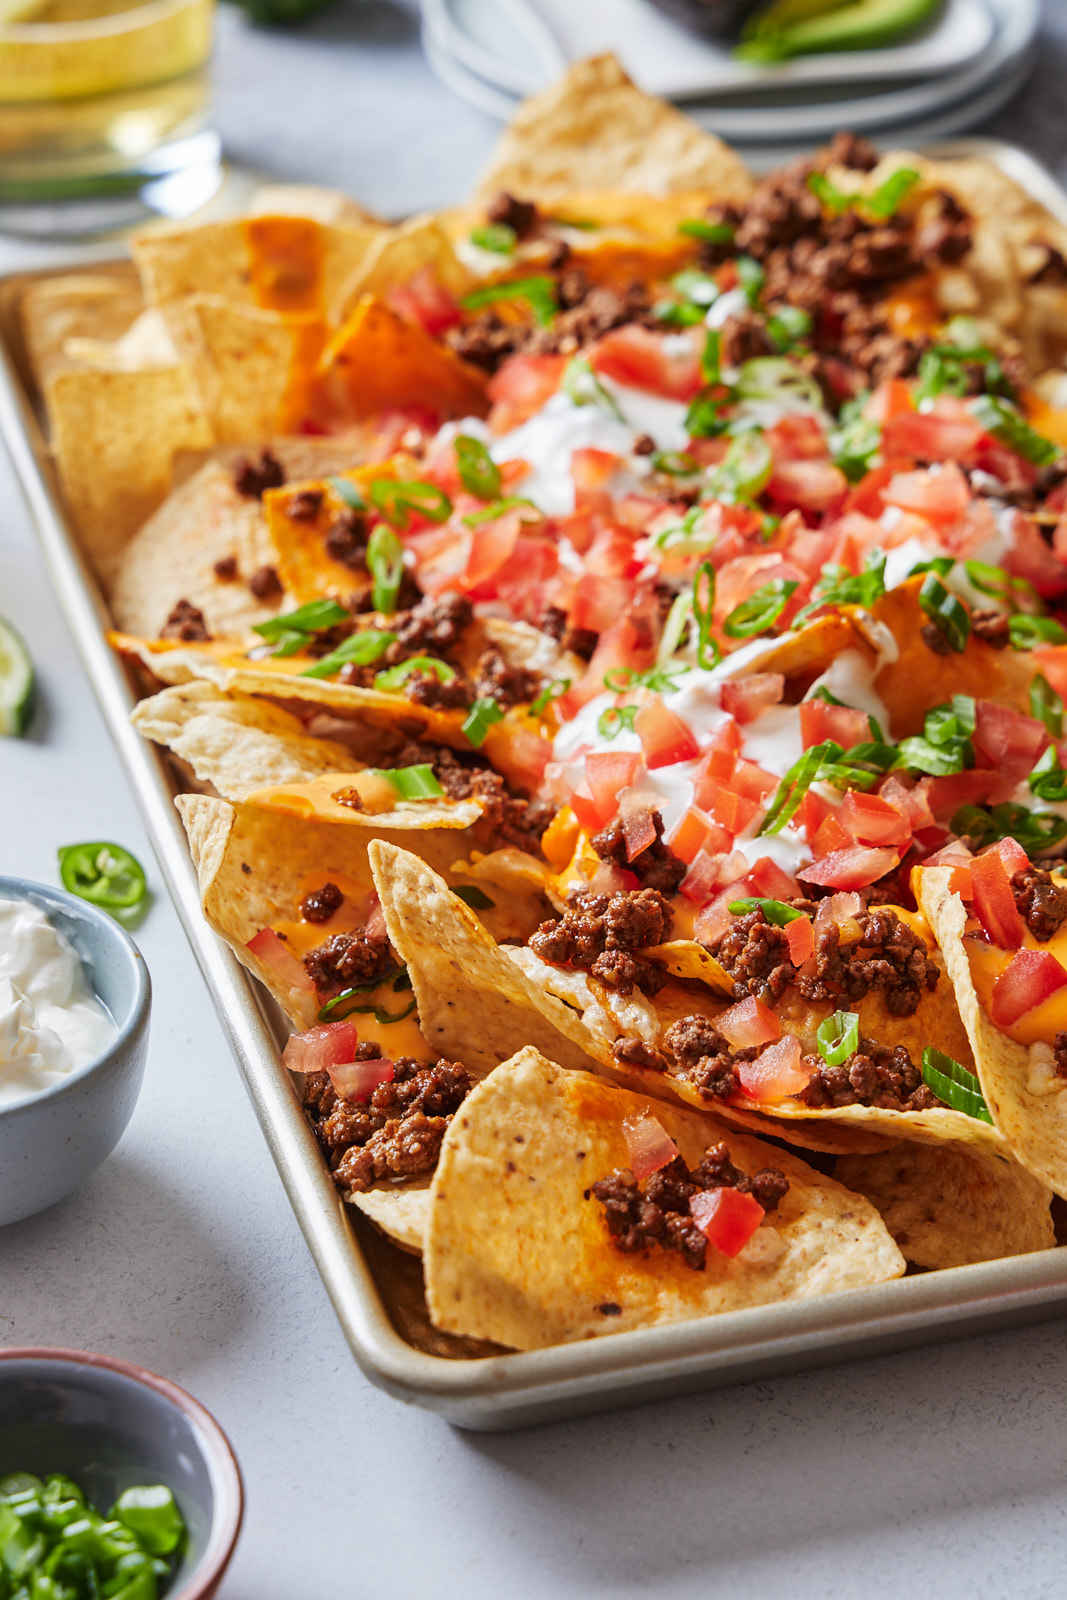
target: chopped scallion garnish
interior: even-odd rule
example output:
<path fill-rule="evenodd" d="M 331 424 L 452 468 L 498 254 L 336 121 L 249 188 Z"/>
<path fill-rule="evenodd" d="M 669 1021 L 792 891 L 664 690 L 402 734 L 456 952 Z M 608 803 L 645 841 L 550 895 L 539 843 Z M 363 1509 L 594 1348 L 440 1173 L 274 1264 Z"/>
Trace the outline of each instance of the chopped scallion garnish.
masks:
<path fill-rule="evenodd" d="M 401 688 L 414 673 L 434 674 L 441 683 L 447 683 L 455 679 L 457 675 L 455 669 L 440 659 L 420 654 L 377 674 L 375 678 L 375 688 L 388 692 Z"/>
<path fill-rule="evenodd" d="M 798 581 L 775 579 L 763 585 L 731 611 L 723 622 L 723 631 L 731 638 L 751 638 L 768 631 L 782 614 L 791 596 L 798 587 Z"/>
<path fill-rule="evenodd" d="M 966 608 L 958 598 L 947 590 L 934 571 L 929 571 L 926 575 L 919 593 L 919 606 L 935 625 L 953 650 L 959 653 L 965 650 L 971 629 L 970 617 Z"/>
<path fill-rule="evenodd" d="M 373 582 L 372 603 L 376 612 L 386 614 L 394 612 L 403 576 L 403 547 L 397 534 L 383 522 L 373 528 L 368 543 L 366 561 Z"/>
<path fill-rule="evenodd" d="M 462 725 L 462 730 L 473 747 L 480 748 L 483 744 L 490 727 L 503 719 L 503 711 L 494 698 L 482 698 L 474 701 Z"/>
<path fill-rule="evenodd" d="M 838 1010 L 817 1028 L 816 1037 L 818 1049 L 827 1065 L 834 1067 L 843 1065 L 859 1048 L 859 1017 L 857 1013 Z"/>
<path fill-rule="evenodd" d="M 729 903 L 728 908 L 732 916 L 741 916 L 757 910 L 761 911 L 768 922 L 779 927 L 785 927 L 791 922 L 802 917 L 804 913 L 778 900 L 766 898 L 746 897 Z"/>
<path fill-rule="evenodd" d="M 530 307 L 536 321 L 542 326 L 550 325 L 558 309 L 554 279 L 547 275 L 533 275 L 485 286 L 475 290 L 462 298 L 459 304 L 466 309 L 475 310 L 502 300 L 524 300 Z"/>
<path fill-rule="evenodd" d="M 374 775 L 387 781 L 401 798 L 411 800 L 425 798 L 436 798 L 444 795 L 444 791 L 434 774 L 432 766 L 428 764 L 417 764 L 406 768 L 384 769 L 370 769 Z"/>
<path fill-rule="evenodd" d="M 328 678 L 340 670 L 342 666 L 351 663 L 362 665 L 369 664 L 380 658 L 397 637 L 394 632 L 366 629 L 353 634 L 343 641 L 339 647 L 302 672 L 302 676 L 318 679 Z"/>
<path fill-rule="evenodd" d="M 990 1124 L 993 1119 L 983 1095 L 979 1079 L 965 1067 L 946 1054 L 932 1047 L 923 1050 L 922 1069 L 923 1081 L 942 1102 L 949 1107 Z"/>
<path fill-rule="evenodd" d="M 464 488 L 477 498 L 486 501 L 495 501 L 499 495 L 501 486 L 501 472 L 492 459 L 485 444 L 472 436 L 460 434 L 453 441 L 459 476 Z"/>

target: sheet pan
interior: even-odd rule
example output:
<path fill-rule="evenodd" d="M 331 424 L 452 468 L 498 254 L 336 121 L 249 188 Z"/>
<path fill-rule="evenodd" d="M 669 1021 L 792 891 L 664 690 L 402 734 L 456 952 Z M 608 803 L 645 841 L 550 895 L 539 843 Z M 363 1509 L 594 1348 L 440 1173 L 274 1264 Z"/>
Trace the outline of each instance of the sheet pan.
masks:
<path fill-rule="evenodd" d="M 496 1431 L 821 1366 L 1067 1313 L 1067 1249 L 926 1274 L 815 1300 L 747 1310 L 701 1321 L 632 1332 L 534 1353 L 518 1354 L 440 1335 L 428 1324 L 419 1261 L 390 1245 L 343 1203 L 329 1178 L 278 1053 L 286 1032 L 281 1014 L 202 919 L 197 883 L 173 799 L 180 785 L 165 753 L 141 738 L 127 721 L 135 694 L 125 670 L 106 642 L 107 610 L 69 523 L 48 451 L 18 323 L 17 302 L 28 281 L 64 270 L 51 266 L 45 274 L 18 274 L 0 280 L 0 426 L 28 501 L 54 588 L 145 819 L 158 862 L 210 992 L 290 1202 L 359 1368 L 371 1381 L 400 1400 L 428 1409 L 465 1428 Z M 978 138 L 936 147 L 931 155 L 980 155 L 997 163 L 1067 223 L 1067 194 L 1020 148 Z M 107 270 L 129 271 L 120 261 Z"/>

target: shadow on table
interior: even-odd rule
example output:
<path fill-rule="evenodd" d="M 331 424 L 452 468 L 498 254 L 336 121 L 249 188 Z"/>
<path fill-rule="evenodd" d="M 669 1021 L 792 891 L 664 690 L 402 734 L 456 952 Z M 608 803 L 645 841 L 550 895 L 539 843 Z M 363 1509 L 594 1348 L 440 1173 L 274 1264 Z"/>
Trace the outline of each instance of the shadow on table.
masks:
<path fill-rule="evenodd" d="M 542 1569 L 550 1537 L 553 1581 L 583 1596 L 689 1591 L 684 1574 L 699 1569 L 716 1580 L 715 1594 L 724 1593 L 732 1570 L 751 1584 L 759 1570 L 789 1565 L 810 1582 L 839 1551 L 862 1551 L 865 1563 L 933 1535 L 923 1528 L 928 1521 L 945 1538 L 960 1524 L 959 1541 L 977 1558 L 980 1531 L 992 1508 L 1016 1507 L 1029 1520 L 1042 1493 L 1054 1497 L 1062 1480 L 1062 1441 L 1067 1423 L 1067 1394 L 1062 1383 L 1063 1322 L 842 1367 L 508 1436 L 461 1434 L 456 1439 L 499 1471 L 501 1509 L 521 1499 L 525 1513 L 511 1525 L 510 1560 Z"/>

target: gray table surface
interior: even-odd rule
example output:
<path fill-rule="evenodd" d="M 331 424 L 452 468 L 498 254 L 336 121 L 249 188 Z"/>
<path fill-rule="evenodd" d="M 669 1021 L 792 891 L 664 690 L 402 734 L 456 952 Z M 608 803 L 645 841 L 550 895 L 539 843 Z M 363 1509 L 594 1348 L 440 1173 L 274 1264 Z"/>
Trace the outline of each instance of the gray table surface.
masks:
<path fill-rule="evenodd" d="M 1067 1553 L 1065 1329 L 1062 1322 L 511 1436 L 468 1436 L 377 1393 L 355 1369 L 291 1213 L 175 915 L 150 868 L 159 895 L 139 935 L 156 987 L 147 1084 L 119 1150 L 73 1200 L 0 1233 L 0 1341 L 78 1346 L 121 1354 L 175 1378 L 206 1402 L 230 1433 L 245 1470 L 249 1509 L 244 1534 L 222 1600 L 352 1600 L 361 1595 L 497 1597 L 754 1596 L 781 1590 L 797 1600 L 906 1593 L 1027 1600 L 1063 1594 Z M 487 151 L 495 128 L 438 84 L 421 58 L 413 9 L 381 0 L 349 0 L 298 35 L 265 35 L 223 8 L 217 61 L 218 123 L 234 156 L 293 178 L 335 183 L 389 213 L 450 201 L 463 193 Z M 55 882 L 55 846 L 81 838 L 114 837 L 152 861 L 142 826 L 50 591 L 8 462 L 0 454 L 0 609 L 25 631 L 41 669 L 43 709 L 27 742 L 0 741 L 0 868 Z M 1067 124 L 1061 105 L 1067 62 L 1067 6 L 1051 0 L 1034 82 L 986 131 L 1024 143 L 1067 179 Z"/>

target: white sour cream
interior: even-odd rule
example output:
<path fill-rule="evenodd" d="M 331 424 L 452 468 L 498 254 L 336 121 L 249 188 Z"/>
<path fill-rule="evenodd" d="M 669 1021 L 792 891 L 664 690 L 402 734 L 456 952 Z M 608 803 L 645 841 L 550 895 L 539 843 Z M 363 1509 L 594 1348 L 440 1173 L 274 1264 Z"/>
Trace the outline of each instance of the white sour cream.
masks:
<path fill-rule="evenodd" d="M 0 1105 L 42 1092 L 99 1055 L 117 1034 L 115 1024 L 90 987 L 81 961 L 67 938 L 58 931 L 40 908 L 23 900 L 0 900 Z"/>

